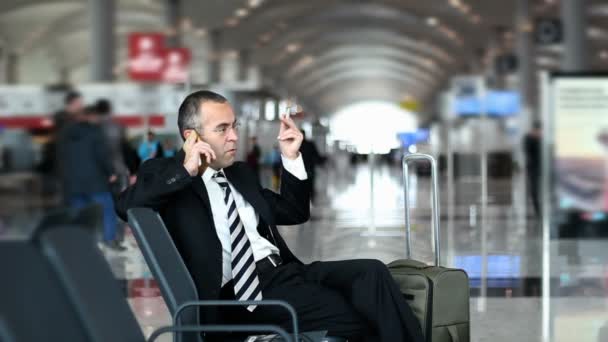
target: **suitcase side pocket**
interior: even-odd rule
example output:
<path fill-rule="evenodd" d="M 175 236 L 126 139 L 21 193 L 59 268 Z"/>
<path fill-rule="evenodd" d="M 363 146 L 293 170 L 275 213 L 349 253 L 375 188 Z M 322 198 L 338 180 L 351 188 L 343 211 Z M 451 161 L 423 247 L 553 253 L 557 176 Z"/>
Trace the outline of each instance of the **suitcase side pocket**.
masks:
<path fill-rule="evenodd" d="M 433 284 L 429 278 L 421 274 L 405 272 L 400 272 L 397 270 L 391 270 L 392 275 L 406 301 L 412 310 L 413 313 L 419 322 L 426 341 L 430 341 L 430 337 L 432 333 L 432 298 Z"/>

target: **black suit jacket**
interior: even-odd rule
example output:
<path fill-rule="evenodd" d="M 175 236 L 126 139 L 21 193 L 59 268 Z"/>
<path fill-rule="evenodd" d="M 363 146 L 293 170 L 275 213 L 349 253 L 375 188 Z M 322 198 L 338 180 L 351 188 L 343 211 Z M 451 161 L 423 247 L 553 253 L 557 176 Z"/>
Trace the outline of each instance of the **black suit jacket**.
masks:
<path fill-rule="evenodd" d="M 128 209 L 136 207 L 149 207 L 160 213 L 177 248 L 192 276 L 198 291 L 199 298 L 203 300 L 219 298 L 222 278 L 222 247 L 216 232 L 207 191 L 201 176 L 190 177 L 183 165 L 185 155 L 182 149 L 175 157 L 147 160 L 139 169 L 136 184 L 126 189 L 119 197 L 117 204 L 117 212 L 124 220 Z M 306 222 L 310 217 L 309 206 L 311 186 L 309 180 L 301 181 L 286 171 L 282 172 L 280 194 L 262 188 L 256 176 L 245 163 L 237 162 L 224 170 L 227 178 L 248 203 L 252 205 L 260 217 L 258 228 L 259 234 L 278 247 L 282 258 L 287 262 L 293 261 L 300 262 L 292 253 L 277 230 L 276 225 L 294 225 Z M 217 322 L 217 308 L 205 307 L 200 310 L 205 322 Z"/>

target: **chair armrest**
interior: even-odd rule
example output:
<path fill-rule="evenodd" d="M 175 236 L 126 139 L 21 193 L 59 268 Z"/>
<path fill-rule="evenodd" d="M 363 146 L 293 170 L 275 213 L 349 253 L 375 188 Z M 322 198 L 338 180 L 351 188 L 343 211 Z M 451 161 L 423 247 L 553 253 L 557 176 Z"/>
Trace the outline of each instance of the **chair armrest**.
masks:
<path fill-rule="evenodd" d="M 198 326 L 185 326 L 181 327 L 175 326 L 170 326 L 162 327 L 154 331 L 147 341 L 149 342 L 153 342 L 160 336 L 165 333 L 172 332 L 226 332 L 230 331 L 243 332 L 275 332 L 287 341 L 291 340 L 290 335 L 283 329 L 275 325 L 200 325 Z"/>
<path fill-rule="evenodd" d="M 178 325 L 177 320 L 180 314 L 185 308 L 193 306 L 247 306 L 251 305 L 268 306 L 280 306 L 286 309 L 292 317 L 293 325 L 293 331 L 294 341 L 297 341 L 298 332 L 297 315 L 295 309 L 288 303 L 284 301 L 278 300 L 247 301 L 229 300 L 206 300 L 204 301 L 191 301 L 181 304 L 176 310 L 173 316 L 173 325 Z"/>

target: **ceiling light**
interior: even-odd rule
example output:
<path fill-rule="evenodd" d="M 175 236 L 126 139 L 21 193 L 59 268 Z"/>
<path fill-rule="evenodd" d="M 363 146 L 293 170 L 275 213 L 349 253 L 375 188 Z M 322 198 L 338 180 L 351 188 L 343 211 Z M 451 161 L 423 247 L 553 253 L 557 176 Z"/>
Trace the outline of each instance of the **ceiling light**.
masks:
<path fill-rule="evenodd" d="M 460 0 L 449 0 L 449 4 L 454 7 L 459 7 L 461 4 Z"/>
<path fill-rule="evenodd" d="M 235 11 L 235 15 L 240 18 L 242 18 L 246 17 L 249 13 L 248 9 L 240 8 Z"/>
<path fill-rule="evenodd" d="M 238 58 L 238 51 L 234 50 L 231 50 L 225 53 L 225 57 L 228 58 L 233 59 Z"/>
<path fill-rule="evenodd" d="M 314 62 L 314 56 L 310 55 L 308 55 L 306 56 L 300 60 L 300 62 L 306 65 L 310 64 Z"/>
<path fill-rule="evenodd" d="M 188 31 L 192 29 L 192 22 L 190 18 L 182 18 L 180 25 L 182 31 Z"/>
<path fill-rule="evenodd" d="M 306 67 L 310 65 L 315 62 L 315 57 L 311 55 L 306 55 L 297 62 L 296 62 L 294 66 L 294 70 L 299 70 Z"/>
<path fill-rule="evenodd" d="M 205 37 L 207 34 L 207 30 L 203 28 L 198 28 L 200 29 L 196 29 L 194 33 L 196 34 L 194 35 L 200 38 Z"/>
<path fill-rule="evenodd" d="M 544 56 L 538 56 L 535 61 L 538 66 L 545 67 L 555 67 L 559 65 L 559 60 L 550 57 Z"/>
<path fill-rule="evenodd" d="M 300 44 L 296 43 L 291 43 L 286 46 L 286 51 L 289 53 L 294 53 L 300 50 L 301 46 Z"/>
<path fill-rule="evenodd" d="M 524 23 L 520 24 L 519 28 L 520 30 L 520 32 L 529 33 L 533 32 L 534 28 L 534 26 L 531 21 L 525 21 Z"/>
<path fill-rule="evenodd" d="M 254 8 L 258 7 L 262 4 L 263 0 L 248 0 L 248 3 L 249 7 Z"/>
<path fill-rule="evenodd" d="M 438 23 L 438 19 L 435 17 L 429 17 L 426 19 L 426 23 L 430 26 L 436 26 Z"/>
<path fill-rule="evenodd" d="M 233 27 L 237 26 L 239 22 L 238 19 L 234 18 L 229 18 L 225 20 L 225 25 L 228 27 Z"/>
<path fill-rule="evenodd" d="M 594 39 L 605 38 L 608 36 L 608 32 L 604 30 L 599 27 L 588 27 L 587 29 L 587 33 L 588 37 Z"/>

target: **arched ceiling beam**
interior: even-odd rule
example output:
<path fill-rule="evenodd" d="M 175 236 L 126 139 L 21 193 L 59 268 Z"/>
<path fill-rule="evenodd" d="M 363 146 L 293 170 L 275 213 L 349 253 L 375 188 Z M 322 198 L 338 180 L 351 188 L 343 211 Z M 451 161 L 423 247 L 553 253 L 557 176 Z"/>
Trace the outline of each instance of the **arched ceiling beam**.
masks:
<path fill-rule="evenodd" d="M 415 69 L 404 65 L 383 60 L 377 60 L 372 63 L 364 59 L 353 59 L 339 62 L 329 65 L 320 68 L 300 79 L 295 79 L 292 81 L 306 89 L 312 89 L 331 81 L 335 75 L 339 75 L 348 72 L 367 72 L 371 75 L 380 74 L 387 74 L 409 79 L 425 87 L 431 87 L 435 85 L 435 80 L 427 75 L 422 73 Z"/>
<path fill-rule="evenodd" d="M 437 27 L 429 27 L 423 17 L 411 13 L 401 6 L 383 3 L 359 3 L 355 6 L 349 3 L 337 2 L 329 2 L 325 0 L 308 0 L 303 4 L 297 5 L 293 2 L 285 3 L 283 7 L 274 5 L 267 7 L 257 15 L 245 21 L 235 29 L 226 31 L 226 44 L 232 43 L 232 48 L 238 48 L 249 45 L 256 41 L 260 35 L 274 32 L 276 36 L 280 34 L 279 41 L 292 41 L 303 36 L 321 32 L 325 33 L 342 29 L 346 26 L 391 28 L 397 29 L 407 36 L 423 37 L 435 41 L 438 45 L 456 48 L 462 45 L 461 38 L 448 35 Z"/>
<path fill-rule="evenodd" d="M 401 51 L 388 48 L 379 47 L 376 49 L 366 46 L 361 45 L 341 48 L 332 50 L 322 56 L 315 58 L 308 64 L 299 67 L 293 66 L 287 70 L 287 78 L 298 78 L 302 75 L 307 75 L 314 72 L 322 67 L 345 61 L 354 60 L 370 60 L 370 62 L 381 60 L 408 66 L 413 67 L 421 73 L 435 77 L 439 77 L 446 73 L 430 60 L 421 60 Z M 357 54 L 357 51 L 363 48 L 369 48 L 368 52 L 361 54 Z"/>

